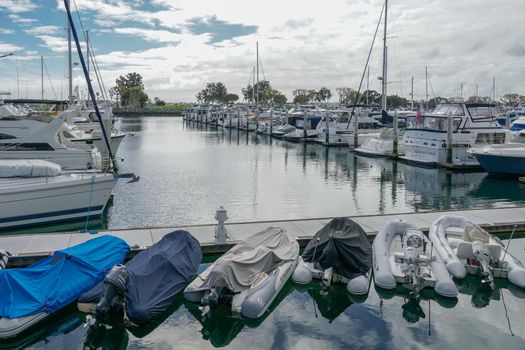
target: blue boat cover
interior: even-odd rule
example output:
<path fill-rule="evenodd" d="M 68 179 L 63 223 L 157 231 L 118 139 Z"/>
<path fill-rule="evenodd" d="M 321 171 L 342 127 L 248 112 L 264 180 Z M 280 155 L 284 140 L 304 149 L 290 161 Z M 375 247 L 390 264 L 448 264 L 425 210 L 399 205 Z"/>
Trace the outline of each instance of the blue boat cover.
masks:
<path fill-rule="evenodd" d="M 114 265 L 123 262 L 130 249 L 126 242 L 119 238 L 111 236 L 101 236 L 76 246 L 54 252 L 54 254 L 28 267 L 0 270 L 0 318 L 15 318 L 27 316 L 41 312 L 52 313 L 66 306 L 76 300 L 81 294 L 100 282 Z"/>
<path fill-rule="evenodd" d="M 202 258 L 202 253 L 199 242 L 188 232 L 183 230 L 177 230 L 166 235 L 158 242 L 138 254 L 126 264 L 129 278 L 126 293 L 125 309 L 128 317 L 134 324 L 143 325 L 153 321 L 172 303 L 175 296 L 184 289 L 196 273 Z M 96 303 L 101 299 L 104 291 L 103 281 L 91 290 L 83 294 L 79 299 L 79 303 Z"/>

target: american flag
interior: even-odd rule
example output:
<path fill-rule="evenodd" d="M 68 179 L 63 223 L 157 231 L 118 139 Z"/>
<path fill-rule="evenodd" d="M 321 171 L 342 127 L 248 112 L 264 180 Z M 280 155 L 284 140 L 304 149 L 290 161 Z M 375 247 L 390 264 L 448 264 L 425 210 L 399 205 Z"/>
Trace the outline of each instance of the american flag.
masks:
<path fill-rule="evenodd" d="M 417 125 L 421 124 L 423 121 L 421 108 L 418 105 L 418 108 L 416 112 L 416 116 L 415 120 Z"/>

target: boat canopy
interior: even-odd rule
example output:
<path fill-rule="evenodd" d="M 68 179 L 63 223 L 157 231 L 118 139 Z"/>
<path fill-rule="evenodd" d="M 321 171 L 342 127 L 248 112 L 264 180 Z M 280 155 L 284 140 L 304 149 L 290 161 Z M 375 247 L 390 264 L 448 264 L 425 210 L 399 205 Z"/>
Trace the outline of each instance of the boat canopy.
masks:
<path fill-rule="evenodd" d="M 52 177 L 60 175 L 62 170 L 60 165 L 48 161 L 36 159 L 30 160 L 19 159 L 13 160 L 7 160 L 0 160 L 0 178 L 25 177 Z"/>
<path fill-rule="evenodd" d="M 319 265 L 324 269 L 333 268 L 339 274 L 349 279 L 351 279 L 367 273 L 370 269 L 372 265 L 372 247 L 363 229 L 355 222 L 347 218 L 336 218 L 332 220 L 319 231 L 315 235 L 304 250 L 303 257 L 304 262 L 312 262 Z"/>
<path fill-rule="evenodd" d="M 240 292 L 250 287 L 262 272 L 269 272 L 278 266 L 285 262 L 294 260 L 298 257 L 299 249 L 297 242 L 289 236 L 283 228 L 277 227 L 270 227 L 250 237 L 236 245 L 216 261 L 215 266 L 201 286 L 196 290 L 205 290 L 217 287 L 226 287 L 234 293 Z"/>
<path fill-rule="evenodd" d="M 95 238 L 73 247 L 57 251 L 50 256 L 26 268 L 0 269 L 0 285 L 2 289 L 0 296 L 0 318 L 15 318 L 27 316 L 42 312 L 52 313 L 66 306 L 74 301 L 84 292 L 88 290 L 101 281 L 113 266 L 123 261 L 130 249 L 127 243 L 119 238 L 107 235 Z"/>
<path fill-rule="evenodd" d="M 173 302 L 173 298 L 189 283 L 196 273 L 202 258 L 202 254 L 199 242 L 189 232 L 182 230 L 177 230 L 166 235 L 158 242 L 147 249 L 141 252 L 126 264 L 126 269 L 128 273 L 128 281 L 125 296 L 125 308 L 127 316 L 134 324 L 143 325 L 153 321 Z M 105 283 L 101 282 L 79 298 L 79 303 L 96 303 L 103 297 Z"/>

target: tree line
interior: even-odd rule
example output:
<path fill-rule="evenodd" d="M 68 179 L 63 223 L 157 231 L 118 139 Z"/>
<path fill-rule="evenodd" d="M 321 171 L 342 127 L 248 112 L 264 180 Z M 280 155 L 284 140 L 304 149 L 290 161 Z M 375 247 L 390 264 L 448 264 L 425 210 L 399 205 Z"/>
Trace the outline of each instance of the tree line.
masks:
<path fill-rule="evenodd" d="M 118 78 L 115 82 L 117 84 L 108 91 L 112 101 L 123 107 L 134 108 L 143 108 L 147 102 L 161 107 L 166 102 L 156 97 L 151 101 L 144 89 L 142 77 L 139 73 L 134 72 Z M 273 88 L 267 79 L 241 89 L 243 101 L 247 103 L 255 103 L 258 95 L 260 107 L 268 107 L 273 105 L 282 106 L 287 102 L 287 97 L 281 92 Z M 198 103 L 211 103 L 232 104 L 239 101 L 239 95 L 228 92 L 224 83 L 220 82 L 206 83 L 206 87 L 195 95 Z M 381 105 L 381 94 L 374 90 L 366 90 L 358 95 L 357 90 L 346 87 L 335 88 L 339 104 L 346 105 L 358 104 L 375 105 Z M 294 104 L 323 103 L 330 101 L 333 95 L 331 90 L 322 86 L 319 90 L 311 89 L 296 89 L 292 91 Z M 525 104 L 525 96 L 515 93 L 506 93 L 497 101 L 493 101 L 487 96 L 471 96 L 466 99 L 467 102 L 482 103 L 494 102 L 501 106 L 512 108 Z M 388 107 L 393 109 L 411 107 L 411 101 L 397 95 L 388 95 L 387 100 Z M 447 98 L 439 96 L 431 98 L 427 101 L 421 100 L 414 101 L 415 106 L 419 105 L 426 108 L 433 108 L 439 103 L 457 100 L 457 97 Z"/>

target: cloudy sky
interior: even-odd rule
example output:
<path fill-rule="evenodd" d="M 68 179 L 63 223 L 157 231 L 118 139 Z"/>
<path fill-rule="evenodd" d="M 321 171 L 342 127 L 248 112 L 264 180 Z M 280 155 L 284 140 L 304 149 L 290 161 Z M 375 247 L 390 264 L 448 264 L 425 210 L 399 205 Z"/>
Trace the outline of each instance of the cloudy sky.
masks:
<path fill-rule="evenodd" d="M 255 61 L 255 47 L 258 40 L 262 66 L 260 76 L 291 98 L 291 91 L 297 88 L 318 89 L 325 86 L 333 90 L 338 87 L 358 87 L 373 35 L 383 4 L 382 0 L 269 0 L 263 1 L 219 0 L 75 0 L 84 29 L 88 30 L 106 86 L 113 86 L 116 78 L 129 72 L 137 72 L 143 75 L 147 93 L 171 101 L 190 101 L 207 82 L 223 81 L 231 92 L 240 94 L 241 88 L 248 84 Z M 415 77 L 415 98 L 425 98 L 425 65 L 428 69 L 433 93 L 437 96 L 459 96 L 462 83 L 465 96 L 474 95 L 478 84 L 479 95 L 490 95 L 492 76 L 496 76 L 496 95 L 511 91 L 525 94 L 525 36 L 523 32 L 524 0 L 491 1 L 487 0 L 390 0 L 388 16 L 389 92 L 408 97 L 410 90 L 410 78 Z M 16 53 L 0 60 L 0 91 L 10 91 L 16 97 L 40 97 L 40 55 L 44 56 L 45 98 L 65 97 L 67 93 L 65 50 L 66 44 L 65 18 L 62 0 L 0 0 L 0 54 Z M 377 40 L 370 64 L 370 88 L 380 90 L 378 78 L 381 70 L 381 38 Z M 74 69 L 74 85 L 85 91 L 81 70 Z"/>

